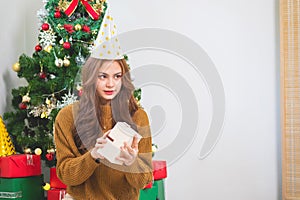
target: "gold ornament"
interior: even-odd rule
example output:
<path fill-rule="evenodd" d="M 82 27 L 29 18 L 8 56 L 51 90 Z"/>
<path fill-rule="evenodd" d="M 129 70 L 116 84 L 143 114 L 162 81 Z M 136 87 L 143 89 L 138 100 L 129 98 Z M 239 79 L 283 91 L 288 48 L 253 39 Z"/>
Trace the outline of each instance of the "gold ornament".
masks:
<path fill-rule="evenodd" d="M 24 151 L 25 154 L 31 154 L 32 152 L 30 148 L 25 148 Z"/>
<path fill-rule="evenodd" d="M 36 156 L 37 155 L 41 155 L 42 151 L 40 148 L 36 148 L 35 151 Z"/>
<path fill-rule="evenodd" d="M 63 65 L 63 60 L 59 58 L 60 59 L 56 59 L 55 61 L 55 65 L 58 67 L 62 67 Z"/>
<path fill-rule="evenodd" d="M 47 191 L 50 190 L 51 187 L 49 183 L 45 183 L 43 186 L 43 189 Z"/>
<path fill-rule="evenodd" d="M 55 149 L 53 148 L 49 149 L 48 148 L 47 153 L 55 153 Z"/>
<path fill-rule="evenodd" d="M 66 57 L 63 61 L 63 65 L 66 67 L 68 67 L 70 64 L 70 59 L 69 61 Z"/>
<path fill-rule="evenodd" d="M 80 31 L 82 28 L 83 27 L 79 24 L 77 24 L 76 23 L 75 28 L 76 31 Z"/>
<path fill-rule="evenodd" d="M 16 62 L 12 67 L 12 68 L 15 72 L 19 72 L 21 68 L 19 62 Z"/>
<path fill-rule="evenodd" d="M 43 49 L 47 52 L 50 53 L 50 52 L 52 48 L 52 46 L 50 45 L 48 46 L 47 46 Z"/>
<path fill-rule="evenodd" d="M 26 103 L 30 102 L 31 98 L 30 99 L 28 92 L 26 95 L 22 97 L 22 102 L 28 102 Z"/>

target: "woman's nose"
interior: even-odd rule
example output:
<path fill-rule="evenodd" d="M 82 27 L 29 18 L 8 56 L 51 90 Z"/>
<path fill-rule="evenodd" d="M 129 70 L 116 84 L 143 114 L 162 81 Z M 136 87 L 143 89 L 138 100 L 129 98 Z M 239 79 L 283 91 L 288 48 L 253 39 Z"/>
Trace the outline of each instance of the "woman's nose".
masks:
<path fill-rule="evenodd" d="M 107 85 L 106 83 L 107 87 L 113 87 L 115 83 L 114 82 L 113 78 L 108 78 L 107 81 Z"/>

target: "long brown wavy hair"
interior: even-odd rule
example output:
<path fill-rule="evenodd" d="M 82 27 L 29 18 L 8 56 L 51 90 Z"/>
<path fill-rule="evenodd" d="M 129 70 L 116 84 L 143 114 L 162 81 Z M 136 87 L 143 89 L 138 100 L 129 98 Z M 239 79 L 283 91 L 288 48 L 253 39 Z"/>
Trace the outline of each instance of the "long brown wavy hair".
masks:
<path fill-rule="evenodd" d="M 112 60 L 103 60 L 89 57 L 82 69 L 82 82 L 83 92 L 79 102 L 79 106 L 74 109 L 75 121 L 75 126 L 73 130 L 73 134 L 75 141 L 76 145 L 81 153 L 84 153 L 95 145 L 96 139 L 103 134 L 101 128 L 100 123 L 102 114 L 99 108 L 101 103 L 101 97 L 97 93 L 96 83 L 97 81 L 99 69 L 102 67 L 104 62 L 108 61 L 112 62 Z M 129 72 L 129 68 L 125 59 L 115 60 L 120 64 L 122 72 L 122 79 L 121 77 L 122 84 L 121 88 L 119 92 L 110 103 L 111 103 L 113 122 L 114 124 L 119 121 L 127 122 L 133 129 L 137 130 L 136 126 L 132 120 L 131 116 L 133 115 L 138 108 L 137 103 L 133 95 L 134 87 L 131 81 L 130 73 Z"/>

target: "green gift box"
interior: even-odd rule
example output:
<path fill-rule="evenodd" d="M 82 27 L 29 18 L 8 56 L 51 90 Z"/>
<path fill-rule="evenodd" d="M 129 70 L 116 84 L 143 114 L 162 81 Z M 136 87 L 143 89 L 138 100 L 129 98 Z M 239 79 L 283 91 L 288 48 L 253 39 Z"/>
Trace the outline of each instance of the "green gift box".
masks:
<path fill-rule="evenodd" d="M 158 180 L 154 181 L 154 182 L 153 186 L 156 187 L 157 187 L 157 192 L 158 190 L 157 195 L 157 200 L 165 200 L 165 194 L 164 183 L 164 179 L 160 179 L 162 180 Z"/>
<path fill-rule="evenodd" d="M 41 174 L 40 176 L 36 176 L 17 178 L 0 178 L 0 200 L 14 199 L 15 200 L 40 200 L 44 199 L 44 192 L 42 187 L 43 183 L 43 177 Z"/>
<path fill-rule="evenodd" d="M 148 188 L 146 189 L 140 190 L 140 195 L 139 200 L 156 200 L 158 192 L 157 188 L 156 186 L 152 186 L 152 188 Z"/>

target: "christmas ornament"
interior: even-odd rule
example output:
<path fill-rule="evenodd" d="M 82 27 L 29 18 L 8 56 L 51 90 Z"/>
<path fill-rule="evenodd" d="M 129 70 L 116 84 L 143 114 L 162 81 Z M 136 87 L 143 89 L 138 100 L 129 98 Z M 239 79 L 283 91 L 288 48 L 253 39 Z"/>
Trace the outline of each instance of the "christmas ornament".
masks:
<path fill-rule="evenodd" d="M 82 31 L 89 33 L 90 31 L 90 27 L 89 27 L 86 25 L 85 25 L 82 27 Z"/>
<path fill-rule="evenodd" d="M 39 42 L 42 46 L 46 47 L 50 45 L 55 45 L 56 39 L 57 36 L 56 36 L 54 31 L 51 29 L 47 31 L 40 31 L 39 36 L 40 39 Z"/>
<path fill-rule="evenodd" d="M 21 68 L 19 62 L 16 62 L 12 67 L 12 68 L 15 72 L 19 72 Z"/>
<path fill-rule="evenodd" d="M 70 60 L 66 58 L 64 58 L 63 63 L 64 66 L 67 67 L 70 65 Z"/>
<path fill-rule="evenodd" d="M 71 45 L 69 42 L 64 42 L 63 47 L 65 49 L 70 49 Z"/>
<path fill-rule="evenodd" d="M 82 66 L 85 62 L 85 58 L 81 55 L 81 51 L 80 50 L 78 56 L 75 57 L 75 62 L 76 62 L 78 66 Z"/>
<path fill-rule="evenodd" d="M 28 93 L 22 97 L 22 102 L 25 103 L 29 103 L 31 99 L 29 96 L 29 93 Z"/>
<path fill-rule="evenodd" d="M 19 105 L 19 109 L 22 110 L 28 109 L 27 108 L 27 104 L 23 102 L 22 101 Z"/>
<path fill-rule="evenodd" d="M 63 26 L 66 31 L 70 34 L 72 34 L 74 32 L 73 27 L 71 24 L 66 24 Z"/>
<path fill-rule="evenodd" d="M 63 40 L 62 38 L 59 42 L 61 45 L 65 42 Z"/>
<path fill-rule="evenodd" d="M 61 16 L 61 15 L 60 11 L 55 11 L 54 16 L 56 18 L 60 18 Z"/>
<path fill-rule="evenodd" d="M 77 96 L 74 96 L 76 95 L 70 93 L 70 90 L 69 93 L 62 97 L 63 100 L 60 102 L 59 100 L 57 103 L 57 108 L 59 109 L 64 107 L 77 101 Z"/>
<path fill-rule="evenodd" d="M 36 148 L 34 152 L 35 152 L 36 155 L 41 155 L 42 154 L 42 150 L 40 148 Z"/>
<path fill-rule="evenodd" d="M 39 74 L 39 78 L 44 79 L 46 79 L 47 75 L 45 72 L 41 71 Z"/>
<path fill-rule="evenodd" d="M 44 183 L 43 185 L 43 189 L 46 191 L 50 190 L 51 188 L 50 184 L 48 183 Z"/>
<path fill-rule="evenodd" d="M 50 149 L 49 150 L 48 148 L 47 153 L 51 153 L 54 154 L 55 153 L 55 149 L 53 148 Z"/>
<path fill-rule="evenodd" d="M 52 74 L 51 74 L 50 73 L 49 78 L 52 80 L 56 78 L 56 76 Z"/>
<path fill-rule="evenodd" d="M 4 156 L 8 156 L 11 155 L 16 154 L 15 149 L 15 147 L 14 147 L 8 132 L 7 131 L 5 125 L 1 116 L 0 117 L 0 157 Z"/>
<path fill-rule="evenodd" d="M 50 27 L 48 23 L 43 23 L 41 28 L 43 28 L 41 29 L 45 31 L 49 30 L 49 26 Z"/>
<path fill-rule="evenodd" d="M 152 158 L 154 156 L 158 149 L 158 146 L 156 144 L 152 144 Z"/>
<path fill-rule="evenodd" d="M 82 87 L 81 85 L 77 85 L 76 88 L 78 92 L 78 96 L 81 97 L 83 92 Z"/>
<path fill-rule="evenodd" d="M 82 88 L 81 90 L 78 90 L 78 96 L 81 97 L 83 92 Z"/>
<path fill-rule="evenodd" d="M 49 53 L 50 53 L 50 52 L 52 48 L 52 47 L 53 46 L 49 45 L 45 47 L 44 50 Z"/>
<path fill-rule="evenodd" d="M 50 153 L 46 154 L 46 157 L 48 161 L 49 161 L 53 160 L 54 156 L 53 153 Z"/>
<path fill-rule="evenodd" d="M 38 10 L 37 12 L 37 16 L 40 22 L 41 21 L 42 22 L 43 20 L 44 22 L 44 20 L 48 15 L 48 14 L 47 10 L 46 10 L 42 8 L 43 9 Z"/>
<path fill-rule="evenodd" d="M 76 23 L 75 28 L 76 31 L 80 31 L 82 28 L 83 27 L 79 24 L 77 24 Z"/>
<path fill-rule="evenodd" d="M 25 154 L 31 154 L 32 152 L 30 148 L 25 148 L 24 151 Z"/>
<path fill-rule="evenodd" d="M 35 46 L 35 51 L 38 52 L 42 50 L 42 46 L 38 44 L 38 45 Z"/>
<path fill-rule="evenodd" d="M 59 58 L 60 59 L 55 59 L 55 65 L 58 67 L 62 67 L 64 63 L 63 64 L 63 60 Z"/>

